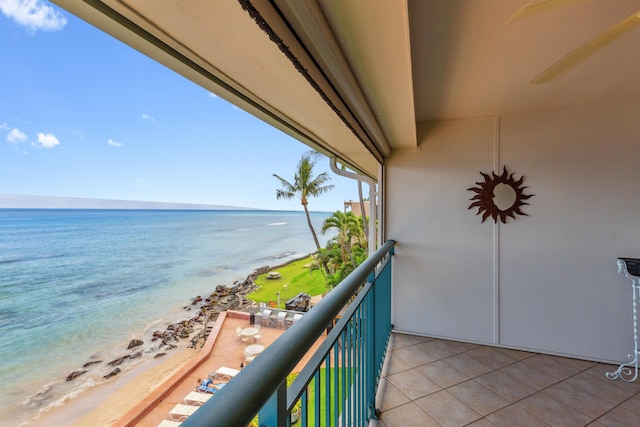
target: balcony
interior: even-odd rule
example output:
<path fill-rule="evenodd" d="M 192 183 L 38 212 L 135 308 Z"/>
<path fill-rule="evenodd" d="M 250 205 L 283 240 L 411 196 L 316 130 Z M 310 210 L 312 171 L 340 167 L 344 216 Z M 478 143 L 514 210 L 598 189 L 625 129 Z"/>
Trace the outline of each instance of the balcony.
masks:
<path fill-rule="evenodd" d="M 333 292 L 333 302 L 314 309 L 298 324 L 285 333 L 248 367 L 182 425 L 186 426 L 215 425 L 219 426 L 246 425 L 259 414 L 260 426 L 288 426 L 297 401 L 301 400 L 299 425 L 336 425 L 387 427 L 402 426 L 553 426 L 560 425 L 635 426 L 640 418 L 640 383 L 606 379 L 605 373 L 614 371 L 617 366 L 555 356 L 391 332 L 389 307 L 378 307 L 390 289 L 390 257 L 393 253 L 393 242 L 388 242 Z M 312 356 L 293 384 L 287 384 L 288 368 L 303 356 L 309 357 L 302 342 L 314 342 L 327 324 L 348 301 L 349 309 Z M 359 283 L 367 277 L 366 286 Z"/>
<path fill-rule="evenodd" d="M 380 420 L 373 423 L 375 427 L 416 426 L 471 426 L 478 427 L 509 426 L 637 426 L 640 421 L 640 380 L 632 383 L 606 378 L 604 373 L 614 371 L 617 366 L 547 355 L 396 333 L 392 335 L 375 406 L 381 411 Z"/>

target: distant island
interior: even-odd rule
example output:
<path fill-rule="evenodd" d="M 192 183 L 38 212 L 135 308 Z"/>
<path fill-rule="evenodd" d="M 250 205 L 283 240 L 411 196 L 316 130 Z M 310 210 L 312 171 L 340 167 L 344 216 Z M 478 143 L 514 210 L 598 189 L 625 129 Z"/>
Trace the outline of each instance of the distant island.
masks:
<path fill-rule="evenodd" d="M 148 209 L 171 210 L 256 210 L 251 208 L 221 205 L 195 204 L 183 203 L 158 202 L 84 198 L 74 197 L 63 197 L 30 195 L 0 194 L 0 208 L 25 209 Z"/>

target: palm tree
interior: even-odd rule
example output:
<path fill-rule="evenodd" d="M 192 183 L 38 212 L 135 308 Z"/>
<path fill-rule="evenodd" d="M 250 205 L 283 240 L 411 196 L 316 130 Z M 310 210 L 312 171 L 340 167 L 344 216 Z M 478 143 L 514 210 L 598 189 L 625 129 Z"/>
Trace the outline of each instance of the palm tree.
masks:
<path fill-rule="evenodd" d="M 351 212 L 344 213 L 340 211 L 336 211 L 324 221 L 322 230 L 323 234 L 330 229 L 338 229 L 338 234 L 333 238 L 331 243 L 335 243 L 339 247 L 343 264 L 351 262 L 352 248 L 357 245 L 364 248 L 367 247 L 366 237 L 363 232 L 363 221 L 361 217 L 358 217 Z"/>
<path fill-rule="evenodd" d="M 328 285 L 332 287 L 339 283 L 367 258 L 367 239 L 363 232 L 363 221 L 361 217 L 354 215 L 352 211 L 344 213 L 337 211 L 324 221 L 322 231 L 324 233 L 330 229 L 336 229 L 339 233 L 331 239 L 327 244 L 326 248 L 320 251 L 320 260 L 330 268 L 330 274 L 328 278 Z"/>
<path fill-rule="evenodd" d="M 276 174 L 272 175 L 279 180 L 282 188 L 276 190 L 276 196 L 278 200 L 283 199 L 289 200 L 295 197 L 299 199 L 304 209 L 309 227 L 311 231 L 317 250 L 320 251 L 320 245 L 315 231 L 313 227 L 308 209 L 308 199 L 311 197 L 316 197 L 325 193 L 333 189 L 334 185 L 325 185 L 331 178 L 325 171 L 314 178 L 313 169 L 316 164 L 317 155 L 312 152 L 308 152 L 303 155 L 298 164 L 293 183 L 291 183 Z"/>

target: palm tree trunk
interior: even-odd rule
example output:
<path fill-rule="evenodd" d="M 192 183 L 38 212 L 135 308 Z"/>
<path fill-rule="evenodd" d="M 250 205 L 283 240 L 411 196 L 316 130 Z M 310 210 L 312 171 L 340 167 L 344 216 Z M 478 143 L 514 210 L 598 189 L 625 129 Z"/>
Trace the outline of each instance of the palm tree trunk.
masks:
<path fill-rule="evenodd" d="M 309 212 L 306 204 L 303 204 L 304 209 L 306 216 L 309 228 L 310 228 L 318 253 L 320 252 L 320 245 L 318 240 L 317 235 L 311 221 Z M 327 278 L 330 274 L 330 271 L 326 262 L 323 262 L 323 266 L 327 275 Z"/>
<path fill-rule="evenodd" d="M 362 185 L 362 181 L 359 180 L 357 181 L 358 185 L 358 192 L 361 211 L 363 222 L 364 233 L 368 240 L 370 238 L 368 228 L 368 224 L 367 217 L 365 213 L 365 208 L 363 196 Z M 371 208 L 371 199 L 370 201 L 370 210 Z"/>
<path fill-rule="evenodd" d="M 320 245 L 318 240 L 317 235 L 314 229 L 311 221 L 309 212 L 307 207 L 308 206 L 303 204 L 303 206 L 306 216 L 309 228 L 310 228 L 313 238 L 318 252 L 319 250 L 320 252 Z"/>

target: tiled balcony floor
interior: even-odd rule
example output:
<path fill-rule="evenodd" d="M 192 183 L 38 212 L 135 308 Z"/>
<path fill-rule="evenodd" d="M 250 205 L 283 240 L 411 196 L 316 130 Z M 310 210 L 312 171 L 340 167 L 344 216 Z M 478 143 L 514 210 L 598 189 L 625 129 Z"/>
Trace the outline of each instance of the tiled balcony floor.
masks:
<path fill-rule="evenodd" d="M 392 427 L 465 426 L 482 427 L 549 426 L 640 427 L 640 378 L 633 383 L 607 379 L 604 373 L 616 370 L 617 366 L 479 345 L 393 333 L 376 401 L 381 413 L 380 419 L 372 424 L 378 427 Z"/>

